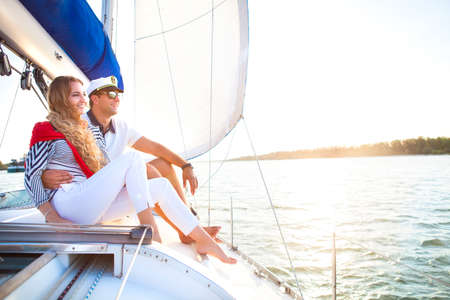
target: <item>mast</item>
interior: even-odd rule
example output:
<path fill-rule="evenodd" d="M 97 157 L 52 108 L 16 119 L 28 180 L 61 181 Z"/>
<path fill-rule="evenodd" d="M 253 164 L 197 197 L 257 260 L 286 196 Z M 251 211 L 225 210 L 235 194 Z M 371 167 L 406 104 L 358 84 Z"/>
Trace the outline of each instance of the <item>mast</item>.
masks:
<path fill-rule="evenodd" d="M 104 29 L 111 43 L 114 52 L 116 52 L 116 42 L 115 17 L 117 9 L 117 0 L 102 0 L 102 22 L 104 26 Z"/>

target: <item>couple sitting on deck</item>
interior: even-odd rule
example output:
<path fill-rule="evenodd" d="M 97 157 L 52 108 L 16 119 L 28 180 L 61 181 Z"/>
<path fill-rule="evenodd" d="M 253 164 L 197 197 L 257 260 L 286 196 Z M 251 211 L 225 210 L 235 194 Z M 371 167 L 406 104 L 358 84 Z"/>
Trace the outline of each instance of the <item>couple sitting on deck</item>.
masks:
<path fill-rule="evenodd" d="M 226 255 L 214 240 L 220 227 L 201 227 L 196 217 L 189 211 L 179 182 L 171 164 L 181 167 L 183 171 L 183 184 L 189 181 L 191 193 L 194 193 L 198 185 L 192 166 L 179 156 L 163 146 L 146 138 L 120 120 L 111 117 L 116 114 L 120 101 L 119 94 L 123 92 L 118 88 L 115 76 L 92 80 L 87 90 L 91 110 L 85 115 L 86 95 L 81 80 L 68 76 L 59 76 L 50 85 L 47 97 L 50 112 L 47 118 L 49 122 L 37 123 L 34 127 L 28 155 L 26 159 L 25 186 L 35 205 L 45 217 L 46 222 L 57 223 L 95 224 L 109 221 L 131 214 L 137 214 L 140 224 L 151 225 L 153 232 L 153 240 L 161 242 L 161 238 L 151 210 L 153 209 L 179 232 L 180 240 L 185 243 L 195 242 L 197 253 L 213 255 L 226 263 L 235 263 L 236 260 Z M 155 155 L 159 158 L 146 164 L 136 151 L 123 153 L 127 145 L 137 150 Z"/>

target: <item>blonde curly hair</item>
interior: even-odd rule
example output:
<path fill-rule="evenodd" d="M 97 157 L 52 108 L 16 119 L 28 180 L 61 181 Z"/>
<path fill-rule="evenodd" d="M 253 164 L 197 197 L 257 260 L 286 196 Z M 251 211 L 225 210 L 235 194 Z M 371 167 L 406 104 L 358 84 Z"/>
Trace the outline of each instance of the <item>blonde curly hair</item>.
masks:
<path fill-rule="evenodd" d="M 67 140 L 74 145 L 83 160 L 92 172 L 96 172 L 102 168 L 106 163 L 105 159 L 102 152 L 99 148 L 91 132 L 88 128 L 88 122 L 82 119 L 78 111 L 70 102 L 69 98 L 71 91 L 71 83 L 74 82 L 84 83 L 80 80 L 71 76 L 59 76 L 53 80 L 49 87 L 47 96 L 50 112 L 47 117 L 51 124 L 60 132 L 65 135 Z"/>

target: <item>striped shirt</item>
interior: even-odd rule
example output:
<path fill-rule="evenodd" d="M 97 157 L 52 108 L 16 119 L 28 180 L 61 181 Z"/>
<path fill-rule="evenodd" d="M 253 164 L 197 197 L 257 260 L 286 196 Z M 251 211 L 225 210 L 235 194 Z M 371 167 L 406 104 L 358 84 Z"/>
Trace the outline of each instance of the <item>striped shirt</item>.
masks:
<path fill-rule="evenodd" d="M 86 176 L 81 170 L 65 140 L 60 139 L 54 140 L 38 142 L 31 147 L 26 158 L 26 164 L 24 180 L 24 184 L 27 191 L 35 206 L 38 207 L 52 199 L 58 189 L 48 189 L 44 188 L 41 178 L 42 172 L 47 169 L 55 169 L 68 171 L 73 176 L 73 182 L 80 182 L 86 180 Z M 109 162 L 109 159 L 105 149 L 105 143 L 101 133 L 97 127 L 89 125 L 89 129 L 93 134 L 99 147 Z"/>

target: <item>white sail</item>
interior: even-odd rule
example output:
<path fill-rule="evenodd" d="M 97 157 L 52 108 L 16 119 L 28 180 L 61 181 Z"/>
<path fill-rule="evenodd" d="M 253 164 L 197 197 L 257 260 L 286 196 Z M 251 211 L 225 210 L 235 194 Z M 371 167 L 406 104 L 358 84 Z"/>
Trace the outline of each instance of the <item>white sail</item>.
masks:
<path fill-rule="evenodd" d="M 194 1 L 146 0 L 135 0 L 135 7 L 135 125 L 143 134 L 167 146 L 187 158 L 191 158 L 206 152 L 219 143 L 234 127 L 241 117 L 243 105 L 247 67 L 248 41 L 248 21 L 247 2 L 235 0 L 215 1 L 198 0 Z"/>

